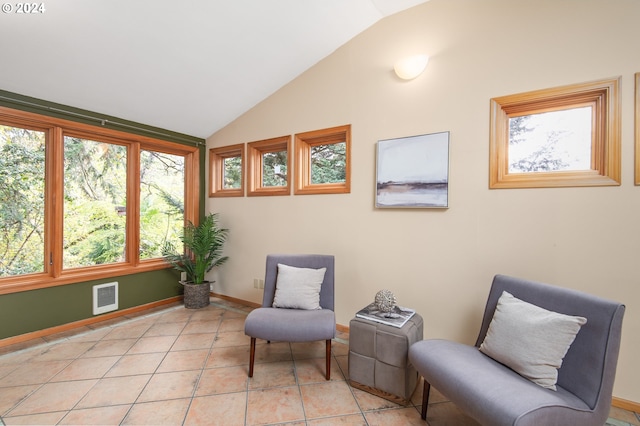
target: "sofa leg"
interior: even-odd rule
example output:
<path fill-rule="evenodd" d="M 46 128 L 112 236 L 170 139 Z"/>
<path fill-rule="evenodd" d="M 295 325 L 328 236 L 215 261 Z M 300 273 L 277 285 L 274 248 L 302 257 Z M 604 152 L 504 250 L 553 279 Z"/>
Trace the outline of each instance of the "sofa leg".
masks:
<path fill-rule="evenodd" d="M 424 385 L 423 390 L 422 401 L 421 418 L 426 421 L 428 403 L 429 397 L 430 387 L 431 387 L 429 383 L 425 380 L 424 381 Z"/>
<path fill-rule="evenodd" d="M 330 380 L 330 376 L 331 358 L 331 339 L 327 339 L 329 340 L 326 340 L 326 380 Z"/>
<path fill-rule="evenodd" d="M 251 337 L 250 342 L 250 358 L 249 373 L 249 377 L 253 377 L 253 370 L 254 366 L 255 354 L 256 338 Z"/>

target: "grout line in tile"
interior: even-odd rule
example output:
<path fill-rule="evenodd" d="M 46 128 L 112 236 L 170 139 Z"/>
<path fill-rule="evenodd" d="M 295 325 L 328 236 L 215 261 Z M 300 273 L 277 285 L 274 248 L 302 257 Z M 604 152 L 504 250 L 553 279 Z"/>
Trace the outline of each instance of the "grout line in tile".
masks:
<path fill-rule="evenodd" d="M 113 324 L 84 331 L 69 336 L 63 337 L 49 341 L 47 341 L 14 351 L 9 352 L 0 355 L 0 359 L 5 356 L 19 354 L 36 349 L 44 348 L 73 339 L 78 337 L 82 337 L 104 328 L 115 328 L 135 322 L 139 320 L 145 319 L 162 314 L 164 314 L 170 311 L 179 309 L 182 306 L 177 306 L 166 309 L 168 310 L 155 312 L 131 318 L 125 316 L 123 320 Z"/>
<path fill-rule="evenodd" d="M 342 339 L 343 338 L 334 337 L 336 338 L 332 339 L 333 341 L 347 345 L 348 345 L 348 340 Z"/>
<path fill-rule="evenodd" d="M 113 329 L 123 325 L 134 323 L 139 320 L 155 317 L 177 310 L 184 309 L 182 306 L 175 306 L 130 318 L 125 316 L 121 317 L 121 321 L 102 327 L 82 332 L 39 345 L 36 347 L 44 347 L 57 343 L 66 341 L 79 336 L 83 336 L 98 330 L 106 328 Z M 199 371 L 187 408 L 185 412 L 185 416 L 182 420 L 182 425 L 186 422 L 189 412 L 196 397 L 197 390 L 206 369 L 206 362 L 211 354 L 220 331 L 221 326 L 225 318 L 223 313 L 218 320 L 218 327 L 215 332 L 215 336 L 208 348 L 207 356 L 205 361 L 199 369 L 193 369 Z M 153 372 L 135 400 L 130 406 L 122 420 L 128 416 L 135 405 L 140 403 L 138 400 L 149 384 L 149 382 L 155 374 L 159 374 L 158 370 L 175 344 L 175 341 L 168 350 L 164 351 L 164 356 Z M 295 382 L 294 386 L 298 387 L 304 418 L 302 424 L 308 421 L 306 412 L 302 396 L 302 384 L 300 384 L 296 367 L 296 360 L 293 354 L 293 348 L 290 342 L 288 346 L 294 368 Z M 244 423 L 246 426 L 249 413 L 249 392 L 258 391 L 261 389 L 251 390 L 250 387 L 251 381 L 247 380 L 243 391 L 245 395 Z M 216 308 L 220 308 L 226 311 L 241 314 L 246 316 L 248 312 L 225 304 L 211 301 L 211 304 Z M 419 415 L 420 411 L 420 404 L 415 405 L 412 401 L 409 405 L 402 407 L 389 407 L 367 410 L 366 413 L 375 412 L 390 411 L 403 408 L 413 407 Z M 338 362 L 336 354 L 332 352 L 331 357 L 333 362 L 337 365 L 337 369 L 336 373 L 340 372 L 348 385 L 348 377 L 342 366 Z M 353 397 L 364 420 L 365 424 L 368 424 L 364 411 L 355 395 L 354 389 L 350 386 L 348 386 Z M 612 418 L 607 423 L 612 426 L 632 426 L 630 423 Z M 334 338 L 334 341 L 348 346 L 348 335 Z M 177 336 L 181 336 L 187 324 L 191 321 L 191 317 L 185 313 L 184 323 L 181 331 Z M 37 346 L 34 346 L 6 354 L 4 355 L 20 353 L 32 349 Z M 28 398 L 28 395 L 10 409 L 7 413 L 16 408 L 20 403 Z M 322 419 L 331 419 L 338 418 L 341 416 L 327 416 Z M 30 395 L 45 384 L 38 384 L 36 389 L 29 394 Z M 5 426 L 4 420 L 0 417 L 0 426 Z M 75 409 L 77 405 L 82 399 L 81 397 L 77 404 L 67 414 Z M 135 339 L 137 341 L 145 335 L 142 335 Z M 54 376 L 45 383 L 50 383 Z M 120 359 L 127 354 L 119 355 Z M 635 417 L 639 419 L 638 414 L 634 413 Z M 108 374 L 108 369 L 102 378 Z M 306 385 L 313 385 L 312 382 Z M 341 354 L 341 358 L 346 354 Z M 0 355 L 1 360 L 3 355 Z M 91 391 L 92 387 L 87 393 Z"/>
<path fill-rule="evenodd" d="M 227 310 L 235 312 L 241 314 L 245 315 L 245 317 L 249 313 L 243 310 L 215 302 L 210 302 L 211 305 Z"/>

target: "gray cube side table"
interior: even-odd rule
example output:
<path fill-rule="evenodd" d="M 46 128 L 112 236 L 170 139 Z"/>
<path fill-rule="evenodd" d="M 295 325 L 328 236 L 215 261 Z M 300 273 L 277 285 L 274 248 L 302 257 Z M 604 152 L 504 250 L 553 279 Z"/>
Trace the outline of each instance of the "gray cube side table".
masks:
<path fill-rule="evenodd" d="M 411 344 L 423 339 L 423 318 L 416 313 L 407 322 L 402 328 L 395 327 L 355 317 L 350 321 L 349 338 L 349 352 L 348 363 L 350 384 L 354 387 L 371 393 L 400 404 L 408 405 L 418 382 L 418 373 L 408 360 L 408 350 Z"/>

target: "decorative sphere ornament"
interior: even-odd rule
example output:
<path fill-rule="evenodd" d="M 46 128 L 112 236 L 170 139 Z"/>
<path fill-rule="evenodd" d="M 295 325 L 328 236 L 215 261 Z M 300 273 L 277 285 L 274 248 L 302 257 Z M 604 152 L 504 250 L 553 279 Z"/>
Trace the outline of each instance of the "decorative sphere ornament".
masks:
<path fill-rule="evenodd" d="M 385 313 L 389 313 L 393 311 L 396 305 L 396 299 L 393 293 L 390 290 L 384 289 L 378 292 L 375 297 L 375 305 L 380 311 Z"/>

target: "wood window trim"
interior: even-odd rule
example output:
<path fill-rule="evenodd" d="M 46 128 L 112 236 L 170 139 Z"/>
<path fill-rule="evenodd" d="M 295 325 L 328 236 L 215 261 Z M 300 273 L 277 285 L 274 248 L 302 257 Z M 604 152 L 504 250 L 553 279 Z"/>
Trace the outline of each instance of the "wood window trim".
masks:
<path fill-rule="evenodd" d="M 490 118 L 490 171 L 489 188 L 526 188 L 600 186 L 611 186 L 620 185 L 621 179 L 620 134 L 620 99 L 619 95 L 620 77 L 609 79 L 529 92 L 501 97 L 491 99 Z M 509 118 L 525 115 L 574 108 L 588 105 L 593 106 L 593 136 L 591 170 L 579 171 L 517 173 L 508 173 L 509 125 Z"/>
<path fill-rule="evenodd" d="M 209 197 L 244 197 L 245 158 L 245 149 L 244 144 L 236 144 L 222 147 L 214 148 L 209 149 Z M 241 184 L 240 188 L 224 188 L 223 182 L 224 168 L 224 161 L 226 158 L 239 157 L 241 158 Z"/>
<path fill-rule="evenodd" d="M 291 191 L 290 180 L 291 182 L 291 136 L 288 135 L 260 141 L 252 142 L 247 144 L 247 180 L 248 184 L 247 193 L 248 196 L 271 196 L 290 195 Z M 287 151 L 287 166 L 286 186 L 263 186 L 263 159 L 265 153 Z"/>
<path fill-rule="evenodd" d="M 62 241 L 63 229 L 61 219 L 63 212 L 62 196 L 64 192 L 60 187 L 62 181 L 64 152 L 62 140 L 65 135 L 79 136 L 128 146 L 128 153 L 135 152 L 139 153 L 139 149 L 143 149 L 185 156 L 185 220 L 196 222 L 199 214 L 200 196 L 199 170 L 200 164 L 200 148 L 152 138 L 102 127 L 0 106 L 0 120 L 2 124 L 42 131 L 46 132 L 47 146 L 45 184 L 46 190 L 45 195 L 46 201 L 44 230 L 45 234 L 44 253 L 52 253 L 53 263 L 45 262 L 45 271 L 37 273 L 6 277 L 0 277 L 0 295 L 108 278 L 170 268 L 163 258 L 140 260 L 137 256 L 137 248 L 134 244 L 139 242 L 139 236 L 131 237 L 127 245 L 127 258 L 126 262 L 67 269 L 62 269 Z M 129 219 L 134 220 L 140 216 L 140 207 L 138 197 L 132 197 L 127 215 L 127 235 L 139 230 L 138 224 L 132 225 Z M 129 163 L 128 176 L 139 176 L 139 164 L 132 165 L 138 157 L 136 153 Z M 133 194 L 140 184 L 127 180 L 127 191 Z"/>
<path fill-rule="evenodd" d="M 295 179 L 294 194 L 298 195 L 317 194 L 327 194 L 350 193 L 351 169 L 350 165 L 351 131 L 351 125 L 344 125 L 335 127 L 296 134 L 294 147 L 295 153 Z M 340 183 L 311 184 L 311 148 L 318 145 L 324 145 L 345 142 L 345 181 Z"/>
<path fill-rule="evenodd" d="M 634 112 L 634 123 L 635 145 L 635 185 L 640 185 L 640 72 L 634 74 L 635 80 Z"/>

